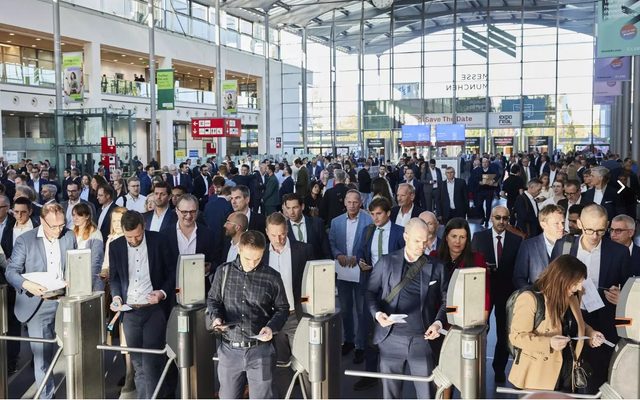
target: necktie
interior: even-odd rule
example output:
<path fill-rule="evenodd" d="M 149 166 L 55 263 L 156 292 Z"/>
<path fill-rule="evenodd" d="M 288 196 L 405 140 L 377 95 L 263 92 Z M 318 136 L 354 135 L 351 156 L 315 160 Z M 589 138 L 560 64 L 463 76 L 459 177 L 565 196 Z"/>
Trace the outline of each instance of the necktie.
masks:
<path fill-rule="evenodd" d="M 174 176 L 174 186 L 178 186 L 179 185 L 178 181 L 178 177 L 176 176 Z"/>
<path fill-rule="evenodd" d="M 297 224 L 298 236 L 298 241 L 306 243 L 303 233 L 302 229 L 301 228 L 301 224 Z"/>
<path fill-rule="evenodd" d="M 383 231 L 385 231 L 381 228 L 378 228 L 379 235 L 378 236 L 378 260 L 383 254 Z"/>
<path fill-rule="evenodd" d="M 503 250 L 503 246 L 501 241 L 501 237 L 499 234 L 497 237 L 498 242 L 497 243 L 497 251 L 496 266 L 498 266 L 502 256 Z"/>

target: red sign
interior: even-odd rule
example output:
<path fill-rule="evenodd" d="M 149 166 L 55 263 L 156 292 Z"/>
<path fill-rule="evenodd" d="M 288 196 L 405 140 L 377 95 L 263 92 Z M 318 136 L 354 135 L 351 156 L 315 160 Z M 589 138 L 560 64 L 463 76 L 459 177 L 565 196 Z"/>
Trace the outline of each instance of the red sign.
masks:
<path fill-rule="evenodd" d="M 281 139 L 282 139 L 281 137 L 277 137 L 275 138 L 276 142 L 276 148 L 279 149 L 282 147 L 282 143 Z"/>
<path fill-rule="evenodd" d="M 225 118 L 192 118 L 191 126 L 192 134 L 192 138 L 196 139 L 226 137 L 240 137 L 241 131 L 241 119 Z"/>
<path fill-rule="evenodd" d="M 104 154 L 115 154 L 116 152 L 116 142 L 114 137 L 101 137 L 101 153 Z"/>
<path fill-rule="evenodd" d="M 213 143 L 207 142 L 206 145 L 206 154 L 216 154 L 217 152 L 217 150 Z"/>
<path fill-rule="evenodd" d="M 116 156 L 105 155 L 102 159 L 102 164 L 105 168 L 110 170 L 115 168 L 116 166 Z"/>

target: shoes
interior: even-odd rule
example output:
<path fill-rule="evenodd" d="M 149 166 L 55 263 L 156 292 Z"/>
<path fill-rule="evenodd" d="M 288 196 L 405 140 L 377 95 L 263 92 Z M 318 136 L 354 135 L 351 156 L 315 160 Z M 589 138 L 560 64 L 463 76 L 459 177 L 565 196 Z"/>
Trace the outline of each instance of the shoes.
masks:
<path fill-rule="evenodd" d="M 364 350 L 360 349 L 356 349 L 355 352 L 353 362 L 355 364 L 360 364 L 364 362 Z"/>
<path fill-rule="evenodd" d="M 494 377 L 494 381 L 497 383 L 505 383 L 506 381 L 506 377 L 504 372 L 502 372 L 496 371 Z"/>
<path fill-rule="evenodd" d="M 367 390 L 374 387 L 378 385 L 378 379 L 366 377 L 364 377 L 360 379 L 353 385 L 353 390 L 356 391 L 362 391 Z"/>
<path fill-rule="evenodd" d="M 345 342 L 342 346 L 342 356 L 348 355 L 355 347 L 354 343 L 350 342 Z"/>

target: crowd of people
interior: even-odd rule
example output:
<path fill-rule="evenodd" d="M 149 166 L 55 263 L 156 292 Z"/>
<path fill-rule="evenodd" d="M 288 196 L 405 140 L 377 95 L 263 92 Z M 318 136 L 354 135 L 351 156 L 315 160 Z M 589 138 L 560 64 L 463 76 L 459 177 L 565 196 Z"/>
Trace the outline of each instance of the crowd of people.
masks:
<path fill-rule="evenodd" d="M 220 335 L 218 374 L 221 398 L 242 398 L 246 383 L 253 398 L 283 397 L 274 381 L 276 360 L 289 360 L 294 333 L 302 314 L 301 282 L 307 260 L 336 259 L 336 287 L 343 323 L 342 355 L 368 370 L 395 373 L 430 374 L 438 361 L 443 329 L 447 329 L 446 297 L 450 276 L 456 268 L 486 268 L 485 316 L 495 313 L 497 345 L 490 352 L 496 383 L 506 382 L 510 344 L 518 349 L 508 380 L 517 388 L 593 392 L 607 379 L 607 367 L 614 349 L 600 344 L 617 341 L 614 318 L 621 286 L 632 275 L 640 274 L 640 250 L 634 243 L 637 198 L 640 193 L 636 163 L 611 154 L 603 161 L 586 154 L 541 154 L 536 151 L 527 154 L 467 156 L 441 169 L 434 159 L 405 154 L 396 164 L 377 157 L 357 158 L 352 156 L 297 158 L 290 162 L 247 158 L 237 165 L 229 157 L 160 167 L 155 161 L 125 177 L 122 171 L 101 169 L 93 176 L 72 162 L 59 180 L 50 163 L 24 160 L 14 166 L 2 161 L 0 192 L 0 242 L 2 251 L 0 280 L 10 283 L 9 334 L 20 336 L 25 326 L 30 337 L 54 338 L 56 302 L 43 287 L 21 276 L 26 272 L 47 272 L 64 277 L 66 249 L 91 248 L 94 290 L 105 290 L 113 314 L 127 304 L 132 310 L 122 313 L 120 341 L 132 347 L 164 348 L 166 321 L 175 302 L 175 271 L 178 254 L 204 254 L 209 327 Z M 150 398 L 162 372 L 162 355 L 131 353 L 125 389 L 135 388 L 139 398 Z M 36 381 L 41 383 L 53 355 L 54 345 L 31 343 Z M 572 386 L 573 366 L 580 361 L 590 373 L 587 387 Z M 402 381 L 382 380 L 384 398 L 402 398 Z M 10 374 L 16 371 L 20 349 L 16 342 L 9 342 L 7 356 Z M 524 292 L 516 299 L 512 325 L 507 326 L 507 302 L 515 290 Z M 352 388 L 358 392 L 380 384 L 375 378 L 360 378 Z M 544 322 L 534 324 L 537 299 L 546 303 Z M 427 383 L 414 383 L 418 398 L 429 398 L 432 390 Z M 170 374 L 160 395 L 175 397 L 175 381 Z M 48 381 L 43 396 L 53 397 L 53 381 Z M 393 314 L 407 314 L 403 322 L 389 316 Z M 470 220 L 480 227 L 473 235 Z M 589 308 L 584 310 L 584 298 L 589 298 Z"/>

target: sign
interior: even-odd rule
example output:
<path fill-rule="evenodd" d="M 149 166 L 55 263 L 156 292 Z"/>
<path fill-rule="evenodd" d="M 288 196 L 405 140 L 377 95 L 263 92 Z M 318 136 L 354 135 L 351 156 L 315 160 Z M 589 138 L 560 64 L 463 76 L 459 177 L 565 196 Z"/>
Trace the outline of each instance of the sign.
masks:
<path fill-rule="evenodd" d="M 461 124 L 438 124 L 435 129 L 436 137 L 436 143 L 438 146 L 455 145 L 465 145 L 465 125 Z"/>
<path fill-rule="evenodd" d="M 366 139 L 367 147 L 369 149 L 380 148 L 384 148 L 385 146 L 385 139 L 380 139 L 374 138 L 372 139 Z"/>
<path fill-rule="evenodd" d="M 597 58 L 605 57 L 631 56 L 640 54 L 640 37 L 638 34 L 638 20 L 637 16 L 639 12 L 636 1 L 618 0 L 601 0 L 596 2 L 597 16 L 597 29 L 596 33 L 597 53 Z"/>
<path fill-rule="evenodd" d="M 156 74 L 157 86 L 157 106 L 158 110 L 174 110 L 174 99 L 175 95 L 174 84 L 174 73 L 173 69 L 159 69 Z"/>
<path fill-rule="evenodd" d="M 620 81 L 603 81 L 605 82 L 599 81 L 601 82 L 594 82 L 593 89 L 593 95 L 597 97 L 600 96 L 618 96 L 622 94 L 622 85 Z"/>
<path fill-rule="evenodd" d="M 238 84 L 237 80 L 222 80 L 222 89 L 223 101 L 222 105 L 223 113 L 227 115 L 233 114 L 237 114 L 237 98 Z"/>
<path fill-rule="evenodd" d="M 240 137 L 241 135 L 241 120 L 239 119 L 225 118 L 225 136 L 230 137 Z"/>
<path fill-rule="evenodd" d="M 527 138 L 528 140 L 528 145 L 530 148 L 533 147 L 540 147 L 547 146 L 547 148 L 550 144 L 550 137 L 548 136 L 533 136 Z"/>
<path fill-rule="evenodd" d="M 493 112 L 489 113 L 489 128 L 497 128 L 520 127 L 520 113 L 512 111 L 510 112 Z M 456 113 L 456 123 L 465 125 L 466 129 L 475 128 L 486 128 L 487 121 L 485 112 L 476 112 L 472 113 Z M 451 114 L 437 113 L 439 114 L 425 114 L 424 119 L 425 123 L 434 125 L 439 124 L 453 124 L 453 118 Z"/>
<path fill-rule="evenodd" d="M 594 96 L 594 98 L 593 103 L 599 105 L 613 105 L 615 102 L 616 96 Z"/>
<path fill-rule="evenodd" d="M 431 146 L 431 125 L 402 125 L 402 146 L 408 147 L 419 146 Z"/>
<path fill-rule="evenodd" d="M 115 154 L 116 152 L 116 142 L 114 137 L 101 137 L 101 153 L 104 154 Z"/>
<path fill-rule="evenodd" d="M 499 113 L 489 113 L 489 128 L 511 128 L 520 127 L 521 123 L 521 116 L 519 112 L 503 112 Z"/>
<path fill-rule="evenodd" d="M 544 123 L 546 115 L 546 98 L 530 98 L 525 95 L 522 101 L 523 111 L 522 109 L 523 124 L 534 123 Z M 504 112 L 516 112 L 520 113 L 521 109 L 521 101 L 518 99 L 504 99 L 501 103 L 501 110 Z"/>
<path fill-rule="evenodd" d="M 480 137 L 466 137 L 465 140 L 465 147 L 480 147 Z"/>
<path fill-rule="evenodd" d="M 199 156 L 199 151 L 196 149 L 189 149 L 188 153 L 188 157 L 191 158 L 198 158 Z"/>
<path fill-rule="evenodd" d="M 5 151 L 4 154 L 5 161 L 11 164 L 18 163 L 18 152 L 16 151 Z"/>
<path fill-rule="evenodd" d="M 109 170 L 115 169 L 116 165 L 116 156 L 114 155 L 106 155 L 102 157 L 102 163 L 105 168 Z"/>
<path fill-rule="evenodd" d="M 64 81 L 63 84 L 63 94 L 67 102 L 82 102 L 83 100 L 84 89 L 83 74 L 83 52 L 64 52 L 62 61 Z"/>
<path fill-rule="evenodd" d="M 275 140 L 275 146 L 278 150 L 279 149 L 282 147 L 282 138 L 280 137 L 276 137 Z"/>
<path fill-rule="evenodd" d="M 594 81 L 617 81 L 615 80 L 627 81 L 631 79 L 631 57 L 616 57 L 614 58 L 603 58 L 595 59 L 594 74 Z"/>
<path fill-rule="evenodd" d="M 174 151 L 174 155 L 175 159 L 182 159 L 186 158 L 186 154 L 187 154 L 185 149 L 179 149 Z"/>
<path fill-rule="evenodd" d="M 212 154 L 217 154 L 217 150 L 215 146 L 212 142 L 207 142 L 206 145 L 205 150 L 207 155 Z"/>
<path fill-rule="evenodd" d="M 498 147 L 498 146 L 502 147 L 513 146 L 514 144 L 514 137 L 510 136 L 508 137 L 493 137 L 493 140 L 494 146 Z"/>
<path fill-rule="evenodd" d="M 226 137 L 240 137 L 242 128 L 241 120 L 236 118 L 192 118 L 191 127 L 192 138 L 196 139 Z"/>

